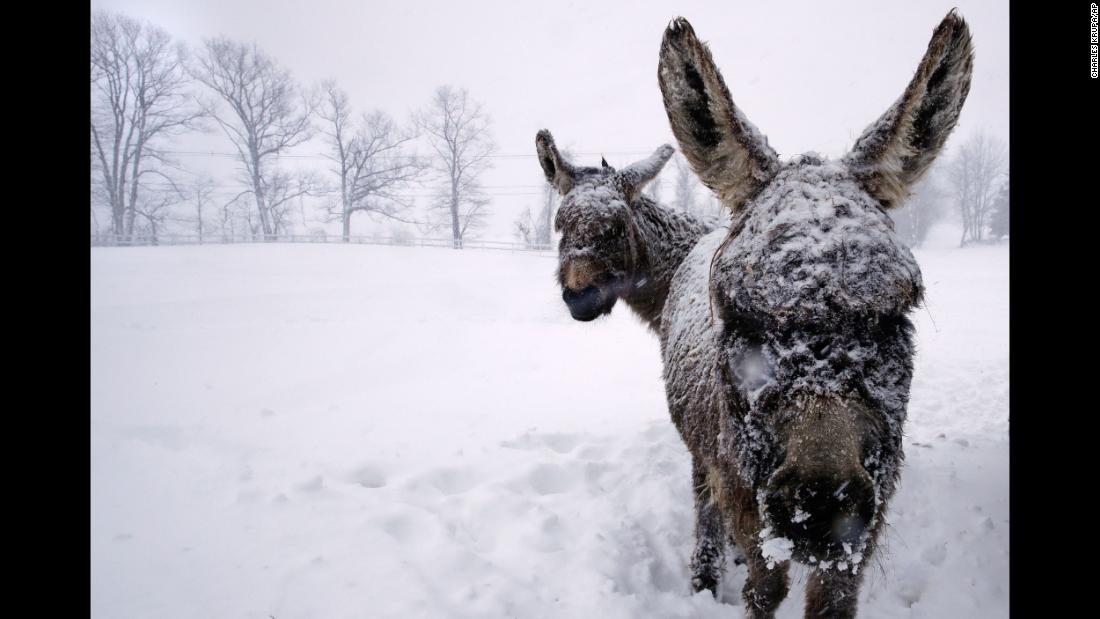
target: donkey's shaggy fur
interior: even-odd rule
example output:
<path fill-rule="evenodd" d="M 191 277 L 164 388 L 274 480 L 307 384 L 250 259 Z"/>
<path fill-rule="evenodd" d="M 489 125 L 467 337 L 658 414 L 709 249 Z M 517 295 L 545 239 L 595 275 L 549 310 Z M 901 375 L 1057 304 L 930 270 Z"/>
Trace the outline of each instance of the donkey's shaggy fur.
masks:
<path fill-rule="evenodd" d="M 650 157 L 618 173 L 604 161 L 601 167 L 576 167 L 559 153 L 549 131 L 543 129 L 536 137 L 537 152 L 548 182 L 565 196 L 555 221 L 556 229 L 561 232 L 558 276 L 565 300 L 575 318 L 586 321 L 609 311 L 619 297 L 656 333 L 663 337 L 661 319 L 674 275 L 684 259 L 704 235 L 716 229 L 717 223 L 663 207 L 639 192 L 645 183 L 657 175 L 672 153 L 671 147 L 661 147 Z M 727 538 L 716 508 L 710 498 L 705 470 L 698 469 L 694 475 L 696 549 L 693 554 L 693 564 L 712 566 L 723 562 Z"/>
<path fill-rule="evenodd" d="M 743 593 L 749 617 L 771 617 L 788 590 L 787 567 L 791 558 L 814 566 L 806 601 L 806 617 L 854 617 L 859 586 L 897 482 L 902 458 L 902 437 L 914 355 L 912 328 L 906 314 L 920 302 L 923 288 L 919 269 L 911 253 L 896 237 L 885 210 L 899 205 L 940 151 L 956 121 L 969 88 L 972 59 L 969 30 L 953 11 L 936 29 L 923 62 L 902 97 L 858 139 L 852 152 L 838 163 L 809 153 L 782 164 L 763 136 L 735 106 L 709 51 L 684 19 L 675 20 L 666 31 L 660 55 L 659 80 L 672 129 L 693 169 L 734 214 L 730 229 L 706 235 L 676 270 L 664 309 L 661 334 L 667 397 L 672 418 L 693 457 L 693 482 L 704 487 L 708 542 L 698 543 L 692 561 L 694 587 L 715 590 L 722 571 L 720 532 L 728 527 L 748 559 L 749 575 Z"/>
<path fill-rule="evenodd" d="M 579 167 L 566 160 L 558 151 L 549 130 L 542 130 L 536 138 L 537 151 L 548 182 L 565 196 L 555 219 L 555 229 L 560 232 L 558 279 L 563 291 L 563 297 L 577 320 L 588 320 L 609 312 L 619 297 L 654 331 L 660 334 L 661 318 L 672 277 L 684 258 L 703 235 L 715 229 L 718 222 L 702 220 L 690 214 L 665 208 L 641 193 L 643 186 L 655 177 L 674 152 L 671 146 L 662 146 L 652 156 L 618 171 L 604 162 L 601 167 Z"/>

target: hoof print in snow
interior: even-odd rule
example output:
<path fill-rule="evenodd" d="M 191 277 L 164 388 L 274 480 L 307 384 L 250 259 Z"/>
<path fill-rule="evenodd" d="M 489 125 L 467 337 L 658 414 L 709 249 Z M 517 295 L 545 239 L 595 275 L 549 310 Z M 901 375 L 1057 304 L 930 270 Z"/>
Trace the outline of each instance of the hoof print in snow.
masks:
<path fill-rule="evenodd" d="M 926 562 L 934 566 L 941 566 L 946 559 L 947 553 L 946 543 L 941 543 L 930 546 L 921 553 L 921 558 Z"/>
<path fill-rule="evenodd" d="M 564 493 L 574 486 L 576 481 L 574 472 L 560 466 L 547 464 L 539 464 L 532 470 L 518 483 L 514 487 L 518 492 L 532 491 L 540 496 Z"/>
<path fill-rule="evenodd" d="M 462 494 L 476 487 L 481 481 L 469 467 L 455 467 L 453 468 L 440 468 L 410 482 L 412 486 L 425 486 L 445 495 L 450 496 Z"/>
<path fill-rule="evenodd" d="M 528 450 L 534 450 L 546 448 L 560 454 L 570 453 L 580 442 L 580 436 L 575 434 L 561 433 L 535 433 L 528 431 L 514 439 L 500 442 L 501 447 Z"/>
<path fill-rule="evenodd" d="M 370 467 L 365 467 L 356 472 L 355 477 L 357 483 L 364 488 L 372 489 L 384 487 L 387 482 L 385 474 L 381 470 Z"/>
<path fill-rule="evenodd" d="M 910 573 L 902 577 L 902 582 L 900 582 L 897 591 L 899 598 L 907 607 L 911 607 L 921 600 L 926 584 L 923 575 L 915 573 Z"/>

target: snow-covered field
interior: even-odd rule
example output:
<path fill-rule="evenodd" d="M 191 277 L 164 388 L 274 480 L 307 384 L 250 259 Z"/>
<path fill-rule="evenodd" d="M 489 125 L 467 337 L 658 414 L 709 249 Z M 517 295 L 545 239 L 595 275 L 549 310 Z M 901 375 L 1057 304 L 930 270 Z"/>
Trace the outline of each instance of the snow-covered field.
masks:
<path fill-rule="evenodd" d="M 585 324 L 570 320 L 553 279 L 554 258 L 522 253 L 323 244 L 91 249 L 91 615 L 101 619 L 152 618 L 578 617 L 740 617 L 744 567 L 730 567 L 721 601 L 689 591 L 687 565 L 692 535 L 689 459 L 665 411 L 658 342 L 623 306 L 601 321 Z M 907 462 L 883 547 L 862 591 L 861 617 L 1006 617 L 1008 613 L 1008 248 L 917 250 L 928 291 L 928 306 L 914 314 L 920 339 L 906 442 Z M 792 591 L 778 615 L 800 618 L 806 572 L 794 570 Z"/>

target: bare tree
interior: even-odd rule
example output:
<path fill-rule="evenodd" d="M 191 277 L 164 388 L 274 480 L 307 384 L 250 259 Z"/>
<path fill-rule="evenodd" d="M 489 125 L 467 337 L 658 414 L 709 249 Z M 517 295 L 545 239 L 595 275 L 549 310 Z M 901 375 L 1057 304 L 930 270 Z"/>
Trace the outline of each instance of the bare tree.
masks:
<path fill-rule="evenodd" d="M 185 70 L 186 48 L 181 44 L 174 44 L 167 32 L 150 24 L 144 24 L 122 14 L 97 11 L 92 14 L 90 51 L 91 117 L 91 141 L 93 176 L 93 198 L 100 196 L 111 211 L 110 229 L 114 235 L 130 237 L 133 233 L 135 220 L 139 213 L 143 183 L 150 175 L 171 182 L 166 170 L 176 166 L 166 155 L 163 144 L 168 137 L 199 126 L 202 110 L 193 103 Z"/>
<path fill-rule="evenodd" d="M 894 221 L 896 234 L 910 247 L 919 247 L 924 241 L 933 224 L 943 216 L 946 204 L 951 195 L 943 185 L 943 173 L 942 166 L 934 165 L 922 180 L 915 185 L 911 196 L 900 208 L 892 209 L 887 213 Z"/>
<path fill-rule="evenodd" d="M 1007 170 L 1005 174 L 1006 179 L 999 191 L 996 198 L 990 218 L 990 233 L 991 237 L 998 241 L 1009 235 L 1010 198 L 1009 181 L 1009 175 Z"/>
<path fill-rule="evenodd" d="M 327 81 L 322 86 L 322 102 L 318 114 L 326 123 L 325 134 L 328 138 L 332 150 L 328 157 L 336 166 L 334 171 L 339 179 L 339 200 L 326 206 L 331 220 L 341 220 L 344 242 L 349 241 L 351 216 L 356 212 L 373 213 L 395 220 L 410 223 L 401 215 L 413 206 L 400 193 L 421 175 L 428 163 L 406 149 L 416 136 L 413 132 L 400 130 L 392 118 L 380 111 L 364 114 L 355 126 L 351 120 L 351 108 L 347 94 L 338 88 L 334 81 Z"/>
<path fill-rule="evenodd" d="M 308 175 L 302 175 L 292 180 L 289 174 L 278 169 L 273 160 L 288 150 L 308 140 L 312 134 L 310 119 L 316 102 L 302 92 L 289 73 L 255 45 L 240 43 L 224 38 L 207 39 L 194 72 L 195 78 L 208 87 L 230 107 L 227 112 L 210 103 L 208 111 L 221 127 L 236 149 L 250 193 L 254 199 L 260 229 L 266 238 L 284 231 L 287 224 L 286 205 L 294 198 L 312 194 L 316 189 L 316 179 Z"/>
<path fill-rule="evenodd" d="M 455 248 L 460 249 L 467 233 L 483 225 L 489 201 L 481 189 L 479 177 L 491 164 L 489 157 L 495 147 L 489 128 L 489 120 L 480 104 L 470 99 L 467 90 L 442 85 L 436 91 L 430 104 L 416 116 L 416 123 L 423 131 L 435 155 L 432 164 L 439 177 L 439 184 L 431 209 L 448 213 Z"/>
<path fill-rule="evenodd" d="M 203 177 L 193 184 L 191 190 L 196 209 L 196 225 L 198 238 L 198 242 L 202 244 L 204 240 L 204 233 L 206 229 L 204 215 L 204 208 L 210 203 L 215 186 L 213 179 L 209 177 Z"/>
<path fill-rule="evenodd" d="M 545 249 L 550 247 L 552 243 L 551 230 L 552 223 L 551 215 L 555 202 L 544 196 L 539 218 L 535 218 L 532 214 L 532 210 L 529 206 L 521 213 L 514 222 L 514 234 L 527 248 Z M 552 186 L 546 183 L 546 187 L 557 195 L 557 190 Z"/>
<path fill-rule="evenodd" d="M 137 220 L 134 226 L 134 233 L 149 237 L 152 245 L 158 245 L 158 236 L 168 221 L 172 219 L 172 207 L 180 203 L 183 196 L 178 187 L 147 194 L 138 204 L 134 205 L 133 211 Z"/>
<path fill-rule="evenodd" d="M 659 203 L 661 202 L 662 182 L 660 175 L 659 175 L 646 185 L 642 192 L 655 202 Z"/>
<path fill-rule="evenodd" d="M 529 206 L 517 217 L 514 223 L 514 232 L 516 236 L 525 246 L 530 247 L 538 243 L 536 231 L 538 226 L 535 222 Z"/>
<path fill-rule="evenodd" d="M 720 203 L 700 182 L 685 157 L 679 153 L 674 157 L 675 173 L 673 184 L 674 191 L 673 206 L 684 212 L 691 214 L 702 219 L 721 219 L 725 212 Z"/>
<path fill-rule="evenodd" d="M 538 222 L 534 229 L 534 240 L 536 244 L 546 247 L 552 246 L 553 238 L 553 222 L 556 209 L 560 201 L 560 194 L 551 184 L 543 183 L 542 205 Z M 569 156 L 568 152 L 564 156 Z"/>
<path fill-rule="evenodd" d="M 948 179 L 953 189 L 962 220 L 963 230 L 960 246 L 968 241 L 981 241 L 1002 177 L 1007 170 L 1007 149 L 1001 140 L 980 130 L 964 143 L 948 167 Z"/>
<path fill-rule="evenodd" d="M 554 244 L 554 218 L 561 201 L 562 197 L 555 187 L 544 182 L 543 176 L 539 175 L 538 179 L 542 189 L 542 203 L 538 219 L 532 221 L 534 236 L 534 243 L 547 248 Z M 568 160 L 574 160 L 573 150 L 568 149 L 560 149 L 561 155 Z M 606 163 L 606 159 L 602 159 L 603 163 Z"/>
<path fill-rule="evenodd" d="M 305 218 L 303 199 L 307 196 L 314 196 L 323 191 L 324 183 L 316 174 L 310 171 L 292 173 L 282 170 L 275 170 L 262 177 L 263 189 L 273 233 L 278 234 L 291 230 L 290 222 L 295 204 L 299 206 L 300 219 L 304 225 L 309 223 Z"/>
<path fill-rule="evenodd" d="M 685 157 L 678 152 L 674 158 L 673 196 L 672 207 L 702 219 L 719 220 L 725 218 L 725 211 L 718 200 L 700 182 Z"/>
<path fill-rule="evenodd" d="M 243 199 L 251 193 L 246 191 L 238 194 L 228 201 L 221 205 L 221 220 L 220 225 L 224 239 L 235 237 L 239 234 L 247 233 L 254 237 L 258 235 L 259 229 L 253 216 L 253 211 Z"/>
<path fill-rule="evenodd" d="M 182 218 L 184 222 L 194 225 L 199 244 L 203 243 L 206 235 L 210 230 L 209 222 L 217 184 L 211 176 L 199 176 L 192 181 L 181 187 L 181 191 L 192 203 L 195 210 L 193 217 Z"/>
<path fill-rule="evenodd" d="M 673 205 L 681 211 L 689 213 L 695 213 L 696 209 L 697 196 L 695 190 L 695 175 L 683 155 L 677 154 L 674 159 L 675 172 L 674 183 L 674 194 Z"/>

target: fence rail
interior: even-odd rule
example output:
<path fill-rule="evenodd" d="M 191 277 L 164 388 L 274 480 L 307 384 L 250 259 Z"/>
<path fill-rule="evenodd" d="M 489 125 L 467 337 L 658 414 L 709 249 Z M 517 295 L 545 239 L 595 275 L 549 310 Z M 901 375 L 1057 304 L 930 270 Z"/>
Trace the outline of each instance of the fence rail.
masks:
<path fill-rule="evenodd" d="M 486 240 L 464 240 L 458 241 L 448 238 L 353 236 L 308 234 L 304 235 L 226 235 L 222 234 L 201 236 L 177 234 L 149 235 L 131 235 L 91 234 L 91 247 L 146 246 L 257 243 L 334 243 L 426 247 L 442 247 L 460 249 L 492 249 L 514 251 L 553 252 L 552 245 Z"/>

